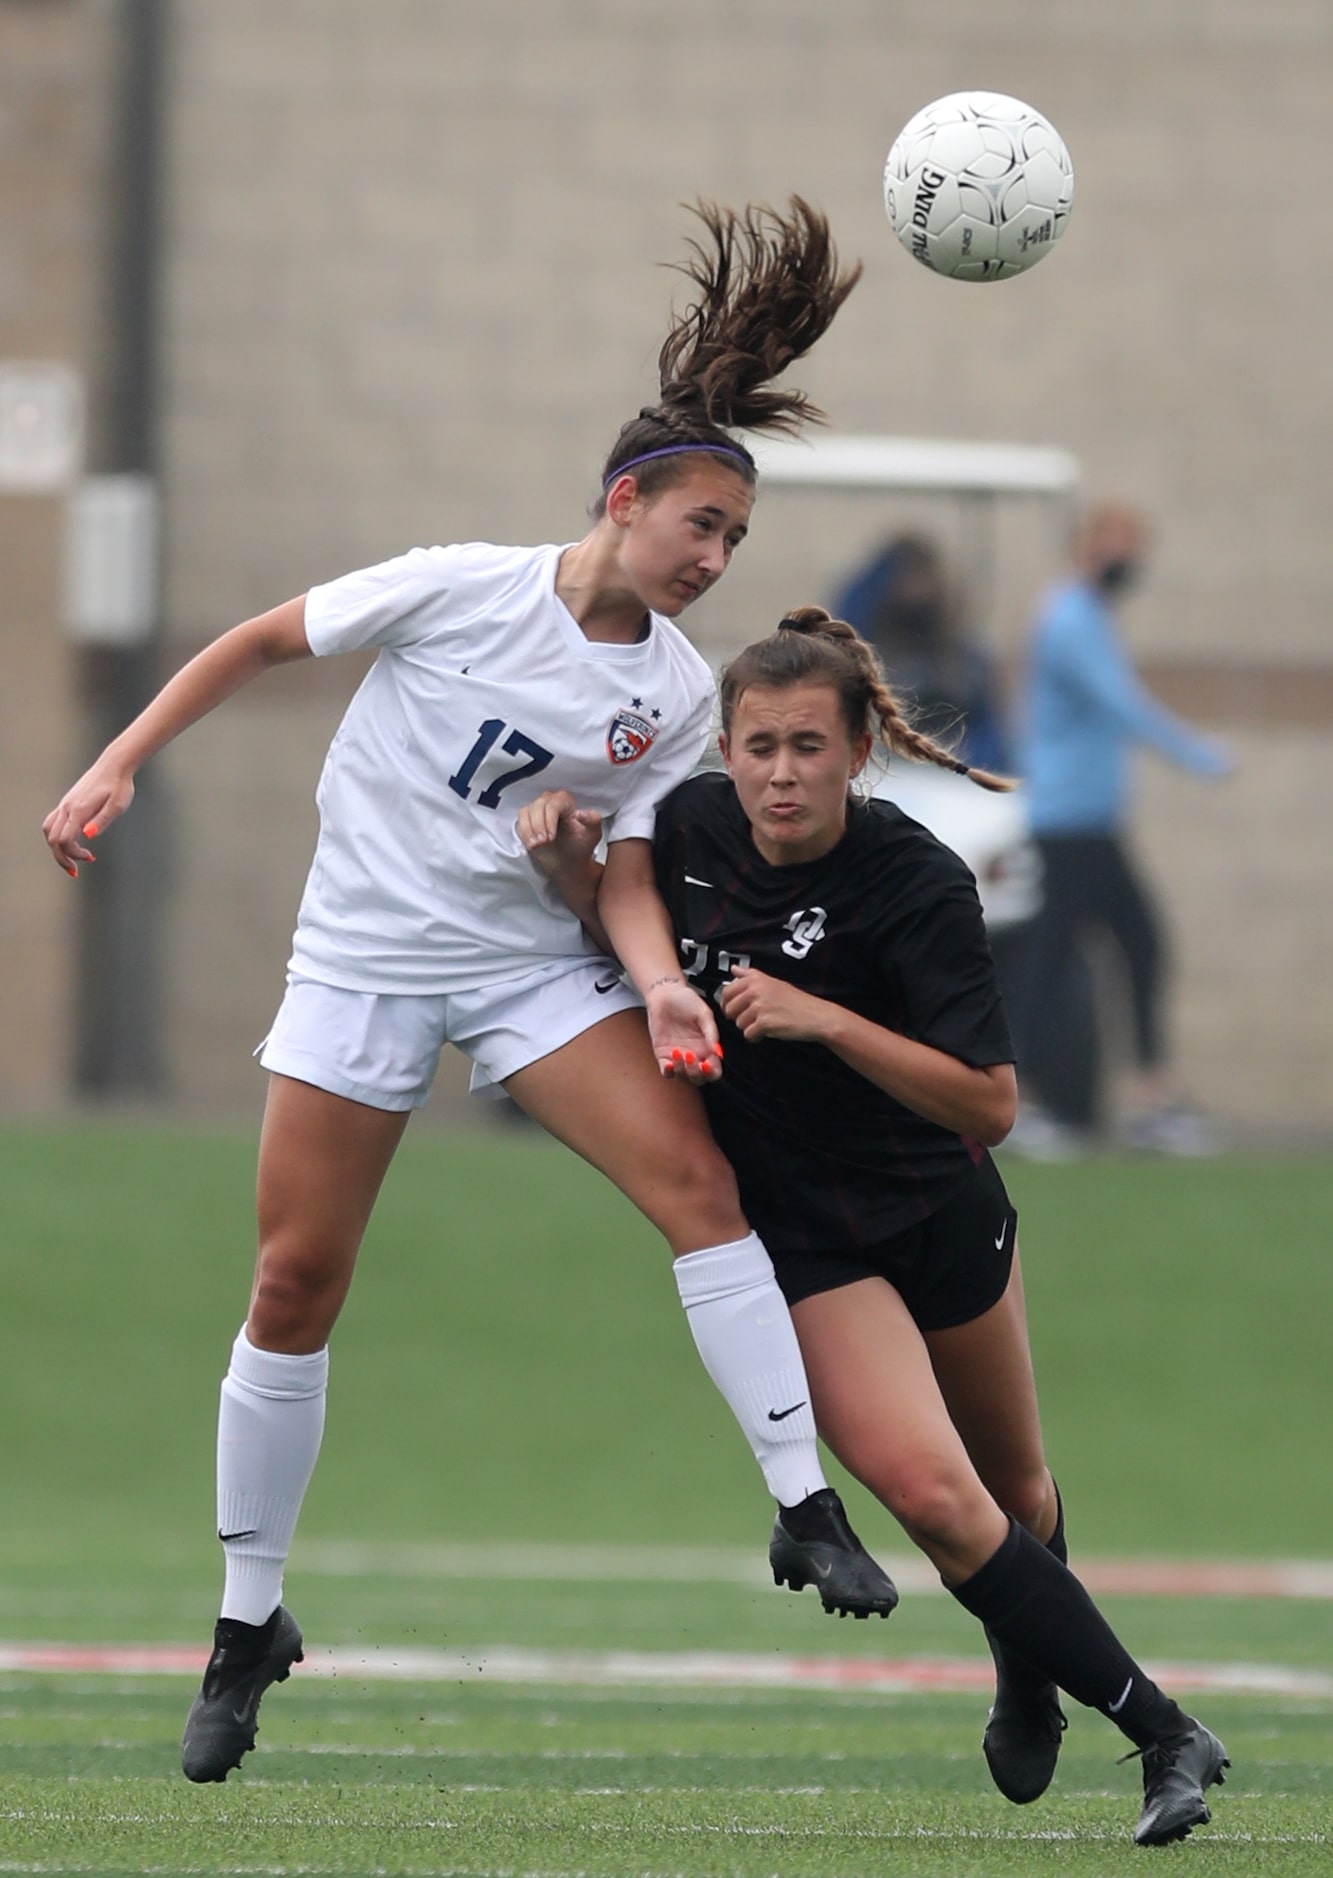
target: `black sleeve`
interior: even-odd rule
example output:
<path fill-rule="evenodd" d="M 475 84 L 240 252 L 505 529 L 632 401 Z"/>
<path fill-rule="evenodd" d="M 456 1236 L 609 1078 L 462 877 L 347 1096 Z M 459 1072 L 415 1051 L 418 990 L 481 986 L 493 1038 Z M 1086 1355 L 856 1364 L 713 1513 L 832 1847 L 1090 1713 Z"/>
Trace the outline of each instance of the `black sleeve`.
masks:
<path fill-rule="evenodd" d="M 918 901 L 916 913 L 897 934 L 891 958 L 885 958 L 886 968 L 895 969 L 904 992 L 911 1037 L 978 1069 L 1015 1060 L 975 885 L 959 862 Z"/>
<path fill-rule="evenodd" d="M 681 794 L 685 784 L 670 793 L 658 807 L 653 838 L 653 853 L 656 884 L 663 900 L 675 916 L 675 888 L 683 871 L 683 828 Z"/>

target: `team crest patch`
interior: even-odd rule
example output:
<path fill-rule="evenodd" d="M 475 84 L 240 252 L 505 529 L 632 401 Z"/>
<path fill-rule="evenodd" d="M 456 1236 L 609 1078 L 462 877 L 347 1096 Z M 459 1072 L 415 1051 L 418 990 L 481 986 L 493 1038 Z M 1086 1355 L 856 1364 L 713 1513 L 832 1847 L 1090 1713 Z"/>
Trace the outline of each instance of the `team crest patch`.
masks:
<path fill-rule="evenodd" d="M 641 757 L 657 737 L 657 726 L 633 710 L 623 708 L 614 717 L 607 733 L 607 751 L 612 763 L 619 765 L 630 763 Z"/>

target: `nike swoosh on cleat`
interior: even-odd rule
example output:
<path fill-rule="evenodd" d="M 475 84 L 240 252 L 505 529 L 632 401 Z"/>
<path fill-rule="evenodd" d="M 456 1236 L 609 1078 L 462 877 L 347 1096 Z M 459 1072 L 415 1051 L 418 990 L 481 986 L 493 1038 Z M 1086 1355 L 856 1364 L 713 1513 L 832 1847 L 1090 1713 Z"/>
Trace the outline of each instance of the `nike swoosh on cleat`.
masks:
<path fill-rule="evenodd" d="M 257 1535 L 257 1529 L 246 1529 L 224 1534 L 219 1528 L 218 1539 L 223 1543 L 245 1539 Z"/>
<path fill-rule="evenodd" d="M 833 1567 L 833 1561 L 823 1564 L 816 1564 L 816 1569 L 822 1578 L 828 1578 L 831 1574 Z"/>
<path fill-rule="evenodd" d="M 806 1405 L 806 1401 L 803 1400 L 781 1411 L 775 1411 L 771 1409 L 768 1412 L 768 1419 L 772 1422 L 778 1422 L 790 1416 Z"/>

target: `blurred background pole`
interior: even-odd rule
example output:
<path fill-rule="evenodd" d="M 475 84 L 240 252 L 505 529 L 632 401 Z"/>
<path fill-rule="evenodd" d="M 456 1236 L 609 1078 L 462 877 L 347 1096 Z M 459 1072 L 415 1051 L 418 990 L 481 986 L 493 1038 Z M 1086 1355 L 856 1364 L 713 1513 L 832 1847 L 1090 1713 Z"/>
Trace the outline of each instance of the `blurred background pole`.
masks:
<path fill-rule="evenodd" d="M 115 100 L 108 196 L 102 380 L 94 395 L 97 471 L 86 486 L 92 502 L 71 508 L 70 585 L 82 594 L 82 616 L 70 619 L 76 641 L 85 755 L 89 761 L 144 706 L 157 681 L 161 630 L 158 509 L 160 272 L 164 126 L 164 61 L 168 0 L 120 0 L 115 10 Z M 99 1098 L 149 1098 L 166 1090 L 162 929 L 165 897 L 165 815 L 160 783 L 152 767 L 138 778 L 135 808 L 97 843 L 98 865 L 83 868 L 79 886 L 74 1080 L 78 1094 Z"/>

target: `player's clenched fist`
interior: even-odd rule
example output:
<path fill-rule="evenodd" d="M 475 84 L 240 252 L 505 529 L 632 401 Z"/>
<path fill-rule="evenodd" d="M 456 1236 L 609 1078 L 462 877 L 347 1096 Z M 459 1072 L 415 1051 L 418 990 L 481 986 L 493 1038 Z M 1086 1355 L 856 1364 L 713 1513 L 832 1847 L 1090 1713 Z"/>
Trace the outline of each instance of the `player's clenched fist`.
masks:
<path fill-rule="evenodd" d="M 565 867 L 583 867 L 594 857 L 602 836 L 602 817 L 596 809 L 580 809 L 569 790 L 545 791 L 520 810 L 516 820 L 516 830 L 538 869 L 556 879 Z"/>
<path fill-rule="evenodd" d="M 749 1042 L 772 1038 L 790 1041 L 819 1041 L 821 1015 L 827 1009 L 826 1002 L 751 967 L 736 970 L 730 982 L 721 987 L 718 996 L 723 1012 Z"/>

